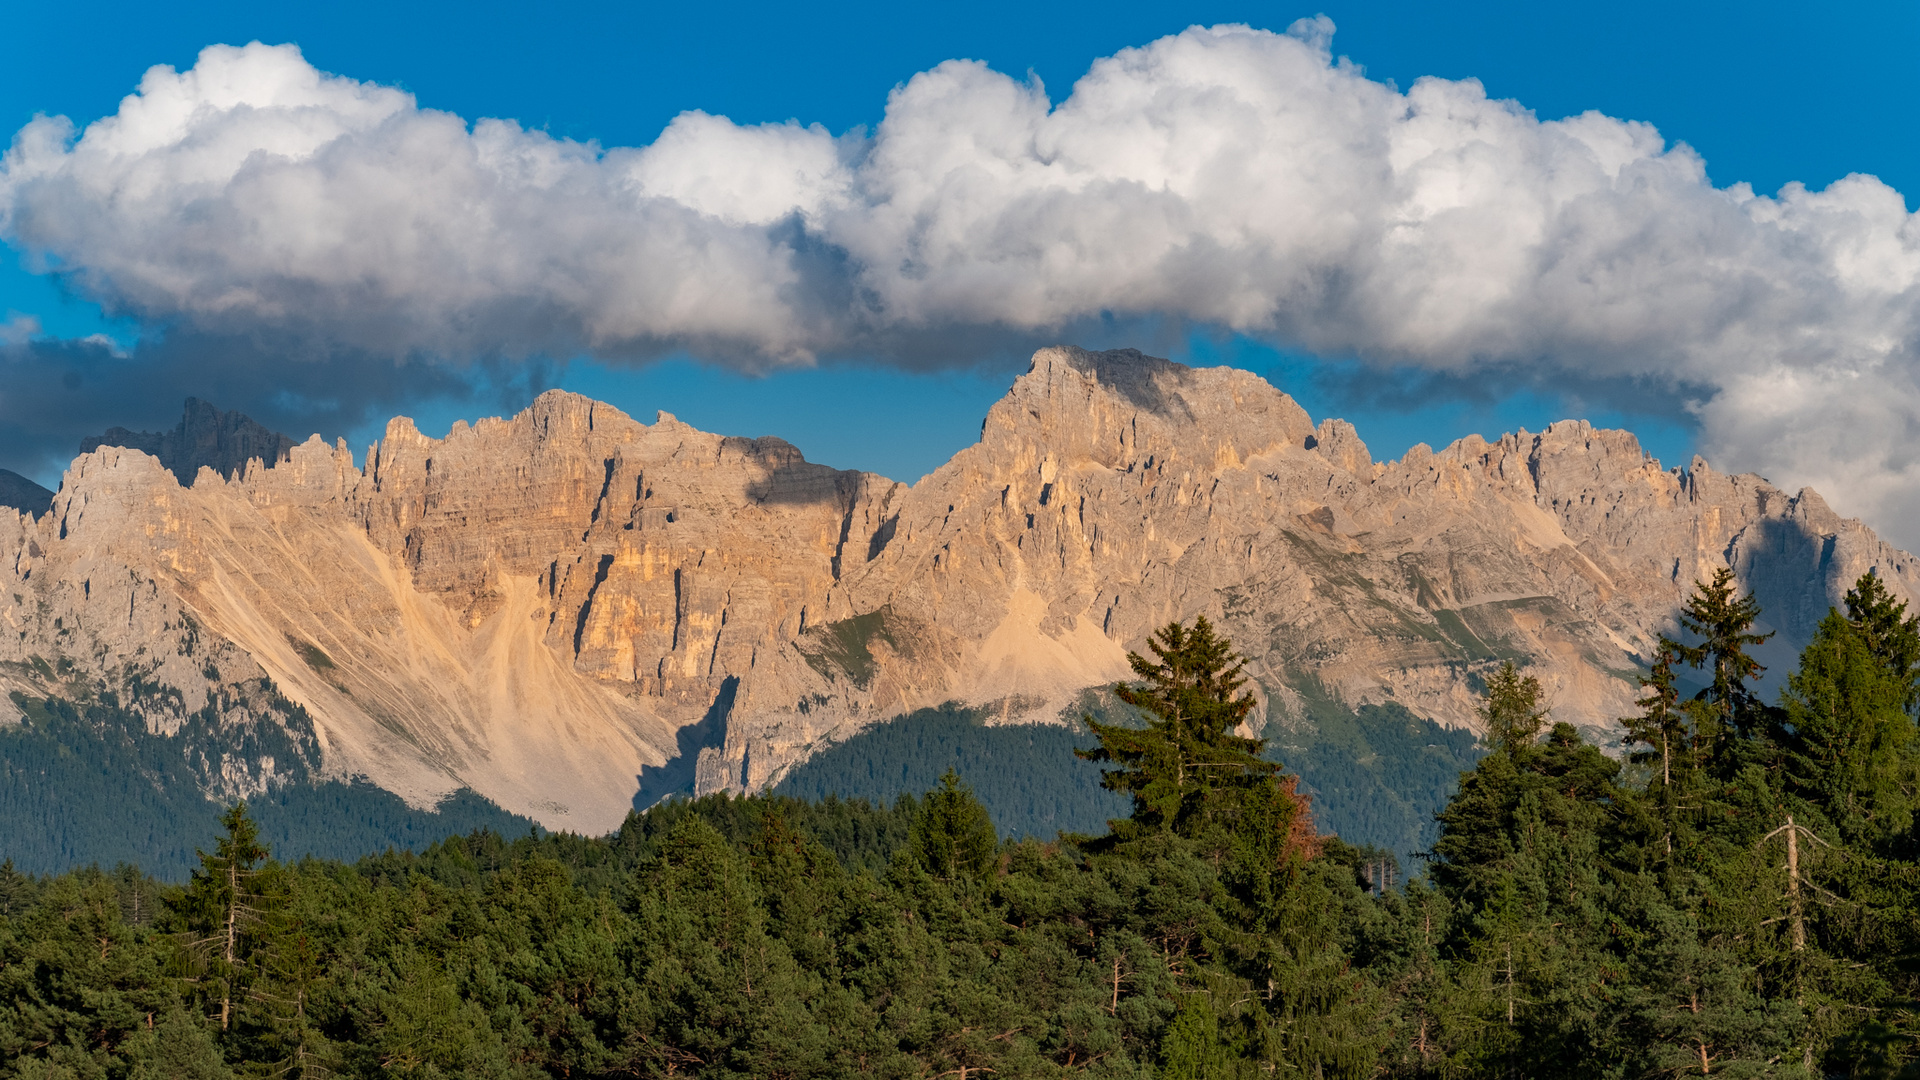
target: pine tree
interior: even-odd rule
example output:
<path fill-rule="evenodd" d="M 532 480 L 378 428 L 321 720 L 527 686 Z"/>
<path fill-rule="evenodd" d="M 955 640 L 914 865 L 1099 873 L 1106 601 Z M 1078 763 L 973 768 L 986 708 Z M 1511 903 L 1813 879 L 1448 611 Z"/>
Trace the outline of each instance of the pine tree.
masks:
<path fill-rule="evenodd" d="M 124 1059 L 141 1054 L 148 1016 L 163 1015 L 177 1003 L 176 983 L 165 974 L 160 952 L 151 947 L 146 934 L 122 922 L 115 882 L 94 867 L 47 881 L 37 903 L 0 922 L 0 1076 L 97 1077 L 124 1075 Z"/>
<path fill-rule="evenodd" d="M 1698 790 L 1702 760 L 1701 730 L 1711 730 L 1715 708 L 1702 700 L 1680 700 L 1672 665 L 1677 658 L 1671 645 L 1663 640 L 1651 671 L 1638 679 L 1646 694 L 1637 701 L 1642 713 L 1619 720 L 1625 731 L 1622 746 L 1646 748 L 1628 752 L 1629 762 L 1655 767 L 1645 790 L 1623 800 L 1619 808 L 1621 829 L 1643 843 L 1653 863 L 1667 864 L 1690 843 L 1694 820 L 1702 803 Z"/>
<path fill-rule="evenodd" d="M 222 1032 L 231 1030 L 236 1010 L 259 974 L 252 955 L 261 926 L 278 894 L 272 867 L 264 865 L 270 851 L 258 841 L 258 830 L 243 801 L 233 804 L 220 820 L 227 832 L 218 840 L 214 853 L 197 852 L 201 864 L 184 893 L 168 902 L 173 914 L 185 925 L 182 940 L 194 977 L 216 1013 Z"/>
<path fill-rule="evenodd" d="M 1690 739 L 1686 715 L 1680 704 L 1672 665 L 1676 658 L 1674 651 L 1663 642 L 1649 674 L 1637 678 L 1646 695 L 1635 702 L 1643 710 L 1638 716 L 1622 718 L 1620 722 L 1625 731 L 1622 743 L 1626 746 L 1645 746 L 1647 750 L 1630 752 L 1629 760 L 1635 764 L 1658 763 L 1657 779 L 1662 788 L 1674 785 L 1674 761 L 1687 759 Z"/>
<path fill-rule="evenodd" d="M 1767 1074 L 1768 1065 L 1793 1054 L 1792 1033 L 1802 1026 L 1803 1012 L 1790 1001 L 1771 999 L 1763 992 L 1766 983 L 1743 952 L 1742 936 L 1715 922 L 1711 913 L 1720 905 L 1703 905 L 1699 896 L 1669 876 L 1664 883 L 1646 878 L 1630 882 L 1610 907 L 1609 916 L 1638 931 L 1629 937 L 1626 964 L 1630 976 L 1620 996 L 1621 1039 L 1612 1049 L 1630 1067 L 1626 1075 L 1664 1075 Z"/>
<path fill-rule="evenodd" d="M 805 1003 L 822 993 L 818 981 L 799 970 L 786 946 L 769 932 L 766 908 L 758 895 L 747 859 L 713 827 L 697 817 L 682 821 L 666 838 L 657 856 L 638 870 L 633 884 L 640 955 L 633 971 L 641 992 L 661 1006 L 628 1036 L 638 1042 L 637 1070 L 644 1075 L 715 1072 L 726 1075 L 811 1075 L 819 1071 L 818 1057 L 829 1049 L 805 1016 Z"/>
<path fill-rule="evenodd" d="M 213 1038 L 205 1031 L 200 1022 L 182 1012 L 174 1011 L 162 1018 L 135 1051 L 131 1080 L 230 1080 L 233 1076 Z"/>
<path fill-rule="evenodd" d="M 1483 704 L 1476 710 L 1485 728 L 1487 742 L 1490 748 L 1516 755 L 1531 746 L 1544 728 L 1548 710 L 1542 706 L 1543 691 L 1536 677 L 1520 675 L 1512 661 L 1508 660 L 1487 680 Z"/>
<path fill-rule="evenodd" d="M 1603 857 L 1609 847 L 1605 833 L 1621 794 L 1616 782 L 1620 766 L 1562 722 L 1543 740 L 1488 754 L 1462 779 L 1458 795 L 1437 817 L 1442 827 L 1431 872 L 1435 883 L 1458 912 L 1452 943 L 1454 1000 L 1427 1010 L 1447 1018 L 1451 1059 L 1470 1075 L 1551 1076 L 1575 1074 L 1608 1007 L 1590 992 L 1607 978 L 1609 935 L 1604 909 L 1609 883 Z"/>
<path fill-rule="evenodd" d="M 326 992 L 330 983 L 327 957 L 317 937 L 303 919 L 291 917 L 283 910 L 269 910 L 255 931 L 256 946 L 252 958 L 256 974 L 249 987 L 249 999 L 236 1022 L 244 1025 L 250 1058 L 275 1064 L 274 1074 L 294 1080 L 328 1075 L 337 1053 L 311 1014 L 315 997 Z"/>

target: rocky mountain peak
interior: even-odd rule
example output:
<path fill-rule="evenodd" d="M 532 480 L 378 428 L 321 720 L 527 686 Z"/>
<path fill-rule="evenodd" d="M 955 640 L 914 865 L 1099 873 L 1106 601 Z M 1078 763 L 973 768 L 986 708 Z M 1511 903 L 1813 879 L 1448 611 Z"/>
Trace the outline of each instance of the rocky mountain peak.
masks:
<path fill-rule="evenodd" d="M 1329 418 L 1321 422 L 1306 442 L 1306 448 L 1314 451 L 1340 469 L 1368 481 L 1375 475 L 1375 468 L 1367 447 L 1352 424 L 1344 420 Z"/>
<path fill-rule="evenodd" d="M 995 456 L 1017 444 L 1045 446 L 1054 461 L 1081 460 L 1107 467 L 1125 467 L 1127 463 L 1163 462 L 1172 454 L 1197 462 L 1238 461 L 1282 447 L 1303 448 L 1315 429 L 1305 413 L 1292 399 L 1252 373 L 1224 367 L 1196 369 L 1130 350 L 1095 352 L 1064 346 L 1040 350 L 1006 396 L 992 407 L 983 427 L 982 446 Z"/>
<path fill-rule="evenodd" d="M 271 430 L 236 411 L 222 411 L 210 403 L 189 396 L 185 402 L 182 420 L 173 430 L 165 432 L 136 432 L 116 426 L 102 435 L 81 440 L 80 453 L 85 454 L 105 445 L 140 450 L 154 457 L 182 484 L 191 487 L 203 467 L 226 479 L 243 470 L 251 460 L 259 459 L 269 468 L 285 460 L 294 443 L 288 436 Z"/>
<path fill-rule="evenodd" d="M 0 615 L 17 631 L 0 641 L 0 689 L 39 695 L 138 686 L 151 723 L 164 727 L 246 681 L 266 679 L 311 716 L 332 773 L 364 776 L 421 803 L 464 785 L 556 828 L 611 829 L 634 802 L 674 791 L 755 790 L 819 749 L 876 721 L 956 701 L 1002 720 L 1055 721 L 1128 672 L 1125 654 L 1166 622 L 1207 614 L 1238 646 L 1262 704 L 1256 722 L 1282 733 L 1369 706 L 1395 705 L 1448 726 L 1470 726 L 1480 678 L 1508 659 L 1542 678 L 1559 719 L 1600 731 L 1633 709 L 1634 675 L 1696 581 L 1727 565 L 1756 593 L 1789 653 L 1858 575 L 1872 568 L 1904 599 L 1920 588 L 1920 564 L 1806 491 L 1790 496 L 1755 476 L 1659 467 L 1631 435 L 1572 421 L 1375 462 L 1351 424 L 1310 418 L 1290 397 L 1250 372 L 1190 368 L 1128 350 L 1042 349 L 984 420 L 981 439 L 914 486 L 812 463 L 785 440 L 706 434 L 662 412 L 650 426 L 586 397 L 553 390 L 515 416 L 459 424 L 439 439 L 396 417 L 358 468 L 344 444 L 272 442 L 261 468 L 200 471 L 182 488 L 157 454 L 103 445 L 75 460 L 48 515 L 0 517 Z M 251 431 L 208 405 L 159 446 L 175 461 L 209 429 Z M 239 454 L 258 433 L 211 442 Z"/>

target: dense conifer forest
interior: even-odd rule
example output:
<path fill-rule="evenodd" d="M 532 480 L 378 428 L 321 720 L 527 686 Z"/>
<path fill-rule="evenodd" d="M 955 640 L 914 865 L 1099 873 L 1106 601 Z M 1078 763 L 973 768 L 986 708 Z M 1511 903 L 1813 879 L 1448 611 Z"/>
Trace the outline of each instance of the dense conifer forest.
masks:
<path fill-rule="evenodd" d="M 901 795 L 925 792 L 949 767 L 967 778 L 1004 837 L 1050 839 L 1060 832 L 1101 832 L 1109 819 L 1127 814 L 1127 800 L 1102 787 L 1099 770 L 1073 767 L 1073 751 L 1097 744 L 1086 724 L 990 724 L 988 711 L 951 703 L 879 723 L 819 752 L 790 770 L 775 788 L 778 793 L 811 800 L 837 794 L 888 806 Z M 1300 722 L 1270 727 L 1266 756 L 1300 777 L 1300 791 L 1311 795 L 1317 826 L 1350 842 L 1402 854 L 1430 849 L 1438 833 L 1434 813 L 1452 797 L 1461 773 L 1472 767 L 1482 751 L 1472 732 L 1446 729 L 1395 704 L 1347 709 L 1310 684 L 1305 715 Z M 1125 725 L 1144 723 L 1144 717 L 1109 694 L 1094 694 L 1084 702 L 1083 716 Z"/>
<path fill-rule="evenodd" d="M 1920 797 L 1920 624 L 1867 576 L 1823 624 L 1774 703 L 1755 696 L 1755 605 L 1723 575 L 1699 587 L 1647 675 L 1640 711 L 1612 756 L 1545 712 L 1538 683 L 1510 663 L 1486 678 L 1485 752 L 1460 779 L 1427 856 L 1388 886 L 1385 853 L 1319 834 L 1299 783 L 1239 728 L 1253 706 L 1230 648 L 1205 622 L 1163 629 L 1119 696 L 1147 717 L 1144 725 L 1091 720 L 1083 755 L 1126 809 L 1098 833 L 1007 841 L 959 774 L 889 804 L 778 795 L 674 801 L 634 815 L 611 837 L 474 834 L 354 862 L 273 859 L 247 806 L 228 811 L 185 886 L 164 886 L 129 868 L 34 878 L 0 867 L 0 1054 L 11 1077 L 1050 1077 L 1912 1077 L 1920 1074 L 1920 901 L 1915 806 Z M 1705 689 L 1683 697 L 1679 673 L 1697 673 Z"/>
<path fill-rule="evenodd" d="M 820 752 L 790 770 L 774 791 L 806 801 L 832 796 L 863 799 L 878 805 L 892 804 L 901 794 L 917 795 L 937 785 L 942 774 L 951 769 L 968 778 L 976 798 L 988 809 L 1002 837 L 1051 839 L 1061 832 L 1104 832 L 1106 820 L 1127 814 L 1127 800 L 1101 786 L 1099 770 L 1074 766 L 1073 751 L 1096 744 L 1086 728 L 1049 724 L 988 725 L 982 711 L 951 704 L 938 709 L 924 709 L 875 726 Z"/>
<path fill-rule="evenodd" d="M 268 689 L 273 707 L 292 716 L 291 732 L 270 721 L 242 726 L 236 734 L 203 715 L 171 735 L 151 732 L 141 717 L 108 694 L 79 705 L 59 698 L 13 697 L 23 721 L 0 729 L 0 851 L 19 872 L 51 873 L 88 863 L 136 863 L 144 873 L 166 881 L 183 881 L 198 864 L 195 853 L 217 827 L 223 806 L 205 797 L 207 750 L 235 749 L 248 759 L 275 759 L 282 774 L 248 805 L 262 835 L 282 857 L 316 856 L 346 860 L 391 846 L 415 850 L 451 834 L 485 828 L 516 836 L 534 827 L 533 821 L 510 813 L 470 791 L 460 790 L 432 811 L 411 808 L 398 796 L 368 783 L 317 779 L 306 766 L 297 739 L 311 731 L 303 711 Z"/>

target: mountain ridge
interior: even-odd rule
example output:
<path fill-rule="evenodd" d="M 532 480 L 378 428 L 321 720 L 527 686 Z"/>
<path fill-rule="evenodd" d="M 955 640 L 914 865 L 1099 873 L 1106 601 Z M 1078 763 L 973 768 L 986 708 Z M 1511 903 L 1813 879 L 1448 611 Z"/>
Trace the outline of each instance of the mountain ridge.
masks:
<path fill-rule="evenodd" d="M 1807 490 L 1790 496 L 1757 477 L 1719 474 L 1701 460 L 1666 471 L 1630 435 L 1573 421 L 1375 463 L 1350 424 L 1312 420 L 1291 398 L 1247 371 L 1191 368 L 1129 350 L 1101 353 L 1045 348 L 984 420 L 981 439 L 914 485 L 807 462 L 791 444 L 702 433 L 665 413 L 645 425 L 602 403 L 552 390 L 515 417 L 460 424 L 436 440 L 397 417 L 357 468 L 347 447 L 309 438 L 268 469 L 262 457 L 183 487 L 147 453 L 107 445 L 76 458 L 48 515 L 0 520 L 11 588 L 0 590 L 0 689 L 63 697 L 139 681 L 162 689 L 137 705 L 159 731 L 240 681 L 266 678 L 312 718 L 326 772 L 367 778 L 421 806 L 464 786 L 549 827 L 601 832 L 619 823 L 646 776 L 701 792 L 761 789 L 816 751 L 879 721 L 952 702 L 1004 721 L 1051 721 L 1126 673 L 1125 654 L 1164 622 L 1208 614 L 1246 654 L 1261 706 L 1255 724 L 1313 725 L 1316 709 L 1395 705 L 1450 727 L 1470 725 L 1478 678 L 1505 658 L 1523 662 L 1547 684 L 1559 717 L 1593 730 L 1632 710 L 1633 673 L 1695 579 L 1732 564 L 1790 647 L 1869 568 L 1911 600 L 1920 565 Z"/>
<path fill-rule="evenodd" d="M 256 459 L 269 468 L 286 459 L 294 440 L 271 429 L 236 411 L 224 411 L 194 396 L 184 401 L 182 420 L 173 430 L 161 432 L 137 432 L 114 426 L 101 435 L 82 439 L 78 450 L 83 455 L 107 445 L 140 450 L 155 458 L 183 484 L 191 487 L 204 467 L 224 478 L 230 477 Z"/>

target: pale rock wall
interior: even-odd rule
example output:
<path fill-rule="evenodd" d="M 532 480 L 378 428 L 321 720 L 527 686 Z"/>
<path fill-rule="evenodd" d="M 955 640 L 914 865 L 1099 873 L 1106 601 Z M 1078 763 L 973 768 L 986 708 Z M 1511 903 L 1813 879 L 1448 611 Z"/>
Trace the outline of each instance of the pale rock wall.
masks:
<path fill-rule="evenodd" d="M 954 700 L 986 708 L 1002 720 L 1056 720 L 1090 688 L 1119 680 L 1153 628 L 1207 614 L 1247 656 L 1266 724 L 1311 724 L 1315 710 L 1393 701 L 1448 725 L 1471 725 L 1477 680 L 1506 658 L 1542 677 L 1558 718 L 1601 730 L 1633 708 L 1633 674 L 1696 580 L 1730 564 L 1759 596 L 1787 658 L 1857 575 L 1871 568 L 1912 598 L 1920 566 L 1806 491 L 1789 497 L 1757 477 L 1659 468 L 1630 435 L 1572 422 L 1375 463 L 1350 424 L 1312 421 L 1288 396 L 1245 371 L 1188 368 L 1139 353 L 1044 349 L 987 417 L 980 441 L 914 486 L 809 463 L 786 442 L 704 434 L 663 413 L 651 426 L 577 395 L 551 391 L 513 419 L 488 419 L 433 440 L 398 418 L 357 469 L 347 448 L 309 440 L 272 469 L 257 460 L 229 480 L 205 470 L 184 488 L 146 454 L 106 447 L 76 459 L 48 515 L 0 515 L 0 689 L 75 697 L 136 682 L 154 688 L 134 701 L 157 731 L 266 677 L 311 714 L 328 772 L 366 776 L 422 805 L 463 784 L 551 827 L 603 832 L 620 822 L 644 773 L 678 778 L 700 791 L 749 791 L 873 721 Z M 241 768 L 229 788 L 260 782 L 258 763 Z"/>

